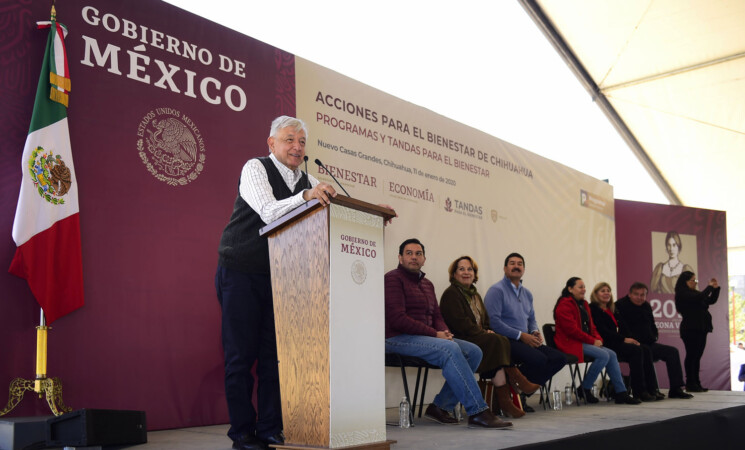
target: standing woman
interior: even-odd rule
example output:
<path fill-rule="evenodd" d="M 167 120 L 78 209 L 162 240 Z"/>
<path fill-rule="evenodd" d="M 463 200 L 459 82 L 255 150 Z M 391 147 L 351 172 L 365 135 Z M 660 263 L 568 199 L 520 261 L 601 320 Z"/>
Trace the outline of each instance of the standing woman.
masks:
<path fill-rule="evenodd" d="M 643 401 L 653 401 L 660 400 L 665 397 L 658 393 L 658 387 L 652 354 L 648 346 L 640 344 L 636 339 L 623 336 L 620 332 L 620 317 L 615 317 L 615 305 L 610 285 L 605 282 L 600 282 L 593 288 L 590 301 L 590 308 L 593 321 L 603 341 L 604 345 L 617 353 L 623 361 L 628 362 L 630 369 L 630 384 L 634 397 Z"/>
<path fill-rule="evenodd" d="M 686 353 L 684 364 L 686 373 L 686 392 L 705 392 L 709 390 L 701 386 L 699 375 L 700 369 L 700 361 L 706 345 L 707 334 L 713 331 L 712 318 L 708 310 L 710 305 L 714 304 L 718 299 L 720 288 L 716 279 L 712 278 L 706 288 L 701 292 L 696 289 L 698 281 L 692 271 L 683 271 L 675 284 L 675 305 L 682 318 L 680 329 L 680 335 L 685 345 Z"/>
<path fill-rule="evenodd" d="M 582 385 L 577 391 L 578 397 L 585 398 L 588 403 L 597 403 L 598 399 L 591 393 L 591 388 L 601 371 L 605 368 L 615 389 L 615 403 L 620 404 L 638 404 L 642 402 L 630 396 L 624 384 L 615 351 L 603 346 L 603 342 L 594 324 L 588 303 L 585 299 L 586 288 L 583 280 L 577 277 L 573 277 L 568 280 L 554 309 L 554 317 L 556 326 L 555 343 L 557 348 L 562 351 L 576 356 L 580 363 L 584 362 L 584 355 L 595 358 L 584 378 Z"/>
<path fill-rule="evenodd" d="M 443 293 L 440 303 L 441 313 L 448 327 L 455 337 L 475 344 L 482 350 L 483 356 L 480 364 L 476 371 L 484 378 L 490 378 L 496 389 L 498 404 L 503 413 L 514 418 L 521 417 L 526 413 L 512 404 L 506 377 L 517 391 L 531 394 L 541 387 L 529 382 L 517 368 L 511 365 L 511 348 L 507 338 L 491 330 L 488 315 L 482 300 L 474 284 L 478 279 L 478 266 L 470 256 L 462 256 L 454 261 L 448 269 L 451 285 Z"/>

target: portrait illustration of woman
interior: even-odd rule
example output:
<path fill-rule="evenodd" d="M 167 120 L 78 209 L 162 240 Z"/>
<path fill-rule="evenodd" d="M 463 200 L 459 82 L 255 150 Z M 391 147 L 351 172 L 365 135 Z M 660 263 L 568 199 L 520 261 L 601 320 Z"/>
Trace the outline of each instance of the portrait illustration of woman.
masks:
<path fill-rule="evenodd" d="M 668 260 L 657 264 L 653 271 L 650 286 L 652 292 L 675 294 L 675 286 L 679 276 L 684 271 L 694 271 L 690 265 L 683 263 L 680 259 L 680 253 L 682 250 L 682 243 L 679 234 L 675 231 L 669 231 L 666 235 L 665 240 L 666 252 L 668 256 Z"/>

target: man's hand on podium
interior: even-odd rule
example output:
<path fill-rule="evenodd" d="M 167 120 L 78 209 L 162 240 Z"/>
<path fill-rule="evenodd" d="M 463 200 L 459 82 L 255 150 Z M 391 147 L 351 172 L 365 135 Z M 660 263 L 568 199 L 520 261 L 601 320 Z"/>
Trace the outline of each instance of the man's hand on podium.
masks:
<path fill-rule="evenodd" d="M 394 217 L 390 219 L 385 221 L 384 225 L 388 225 L 388 224 L 392 223 L 393 218 L 397 218 L 398 216 L 392 206 L 385 204 L 379 204 L 378 206 L 384 207 L 394 211 Z"/>
<path fill-rule="evenodd" d="M 324 182 L 320 182 L 319 184 L 315 186 L 312 190 L 307 190 L 303 192 L 303 198 L 305 201 L 309 201 L 313 199 L 318 199 L 322 206 L 328 206 L 330 203 L 330 198 L 335 197 L 337 194 L 334 188 L 330 185 Z"/>

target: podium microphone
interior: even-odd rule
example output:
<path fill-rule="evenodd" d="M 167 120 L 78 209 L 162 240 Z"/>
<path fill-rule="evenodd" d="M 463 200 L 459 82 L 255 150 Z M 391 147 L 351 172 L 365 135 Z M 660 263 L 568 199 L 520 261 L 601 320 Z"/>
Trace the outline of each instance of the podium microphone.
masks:
<path fill-rule="evenodd" d="M 326 171 L 334 180 L 337 184 L 344 192 L 347 196 L 351 198 L 351 197 L 341 184 L 336 178 L 331 171 L 328 170 L 322 163 L 319 159 L 315 159 L 315 163 Z"/>
<path fill-rule="evenodd" d="M 312 187 L 309 179 L 307 163 L 308 159 L 308 157 L 306 154 L 304 157 L 305 170 L 306 178 L 306 183 L 307 189 L 312 189 Z"/>

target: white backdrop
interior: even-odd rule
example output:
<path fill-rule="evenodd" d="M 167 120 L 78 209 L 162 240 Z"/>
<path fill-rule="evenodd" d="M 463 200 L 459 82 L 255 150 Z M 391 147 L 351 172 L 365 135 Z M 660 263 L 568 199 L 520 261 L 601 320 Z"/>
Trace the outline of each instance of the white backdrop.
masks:
<path fill-rule="evenodd" d="M 526 259 L 525 285 L 534 293 L 538 324 L 552 322 L 551 310 L 567 278 L 580 275 L 590 287 L 599 281 L 616 282 L 615 228 L 613 214 L 613 191 L 610 185 L 496 138 L 384 93 L 296 56 L 297 115 L 309 124 L 307 152 L 311 161 L 319 158 L 339 180 L 352 197 L 393 206 L 399 216 L 385 232 L 386 270 L 396 268 L 398 247 L 405 238 L 417 237 L 425 244 L 427 260 L 423 269 L 434 284 L 438 295 L 448 286 L 447 266 L 460 255 L 471 255 L 479 265 L 479 291 L 485 293 L 489 286 L 503 278 L 503 260 L 512 250 L 521 253 Z M 400 376 L 398 370 L 388 370 L 387 405 L 393 406 L 401 399 Z M 320 179 L 335 184 L 330 176 L 311 164 L 308 170 Z M 441 380 L 435 377 L 430 381 L 429 398 L 437 392 Z"/>

